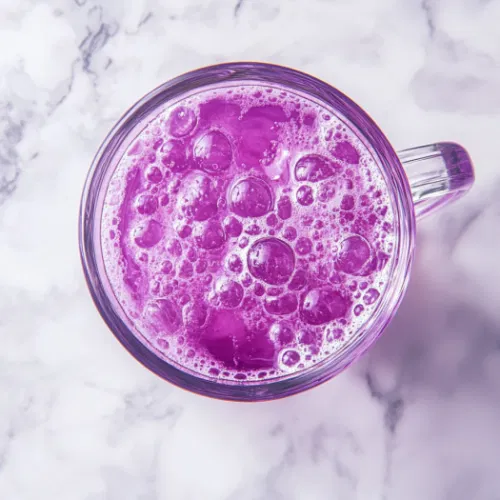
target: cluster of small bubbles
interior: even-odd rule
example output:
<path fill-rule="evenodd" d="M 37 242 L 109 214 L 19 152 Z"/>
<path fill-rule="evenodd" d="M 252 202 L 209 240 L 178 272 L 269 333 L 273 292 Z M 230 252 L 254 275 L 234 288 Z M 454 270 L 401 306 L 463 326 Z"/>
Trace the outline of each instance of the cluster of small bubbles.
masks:
<path fill-rule="evenodd" d="M 228 92 L 210 91 L 214 100 L 193 96 L 167 111 L 129 148 L 121 170 L 124 179 L 112 180 L 106 209 L 114 216 L 114 227 L 123 219 L 130 222 L 106 233 L 116 246 L 106 247 L 114 287 L 124 296 L 145 304 L 143 309 L 127 306 L 145 336 L 154 329 L 156 347 L 172 360 L 210 378 L 241 380 L 273 378 L 311 366 L 342 346 L 369 317 L 385 288 L 377 279 L 391 257 L 394 226 L 388 198 L 372 160 L 346 128 L 335 123 L 335 117 L 301 97 L 267 88 L 251 92 L 244 86 L 228 98 Z M 132 244 L 134 264 L 125 268 L 121 285 L 113 268 L 114 262 L 128 262 L 119 254 Z M 127 188 L 126 168 L 142 169 L 140 183 L 126 197 L 122 194 Z M 141 276 L 147 277 L 145 292 L 140 291 Z"/>

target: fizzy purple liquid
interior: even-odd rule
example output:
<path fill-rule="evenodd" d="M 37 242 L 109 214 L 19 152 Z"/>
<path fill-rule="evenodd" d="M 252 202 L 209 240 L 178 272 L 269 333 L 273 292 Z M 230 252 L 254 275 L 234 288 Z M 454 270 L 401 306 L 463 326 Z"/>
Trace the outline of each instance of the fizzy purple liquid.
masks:
<path fill-rule="evenodd" d="M 142 129 L 121 158 L 109 184 L 104 205 L 101 232 L 106 271 L 114 293 L 133 326 L 135 335 L 159 356 L 186 371 L 205 378 L 227 382 L 274 379 L 304 370 L 327 358 L 353 340 L 375 310 L 386 288 L 394 244 L 393 211 L 384 176 L 367 148 L 334 110 L 285 88 L 248 84 L 204 89 L 158 111 Z"/>

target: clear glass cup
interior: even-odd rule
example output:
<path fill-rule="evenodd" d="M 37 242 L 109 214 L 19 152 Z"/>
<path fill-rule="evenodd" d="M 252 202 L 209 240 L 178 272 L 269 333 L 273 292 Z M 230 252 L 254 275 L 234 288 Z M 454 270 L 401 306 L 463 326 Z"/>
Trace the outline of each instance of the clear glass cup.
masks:
<path fill-rule="evenodd" d="M 465 149 L 454 143 L 441 143 L 413 148 L 396 153 L 383 133 L 366 112 L 341 92 L 324 82 L 296 70 L 262 63 L 228 63 L 195 70 L 165 83 L 142 98 L 118 121 L 101 146 L 92 164 L 83 192 L 79 223 L 80 251 L 86 279 L 96 307 L 113 333 L 126 349 L 142 364 L 161 377 L 185 389 L 207 396 L 230 400 L 253 401 L 274 399 L 290 395 L 313 387 L 333 377 L 359 358 L 381 334 L 394 315 L 404 295 L 410 274 L 415 245 L 415 225 L 417 220 L 465 194 L 473 184 L 474 174 L 471 161 Z M 235 382 L 210 380 L 165 360 L 134 333 L 134 325 L 124 312 L 115 297 L 106 275 L 100 241 L 101 219 L 104 197 L 110 179 L 124 151 L 150 120 L 170 101 L 178 100 L 183 94 L 216 85 L 244 82 L 252 81 L 283 86 L 319 101 L 336 110 L 370 151 L 382 170 L 392 199 L 396 224 L 395 255 L 390 272 L 391 286 L 386 290 L 370 318 L 359 331 L 357 337 L 326 359 L 310 368 L 288 375 L 265 381 L 247 381 Z"/>

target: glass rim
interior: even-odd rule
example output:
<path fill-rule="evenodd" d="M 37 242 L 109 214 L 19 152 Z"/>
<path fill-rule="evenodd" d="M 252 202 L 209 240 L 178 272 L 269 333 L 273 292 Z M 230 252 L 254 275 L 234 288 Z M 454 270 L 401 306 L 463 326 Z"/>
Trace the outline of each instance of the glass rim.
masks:
<path fill-rule="evenodd" d="M 309 389 L 333 377 L 362 355 L 380 335 L 395 313 L 406 289 L 414 252 L 415 218 L 410 188 L 399 158 L 384 134 L 368 114 L 344 94 L 327 83 L 300 71 L 272 64 L 251 62 L 237 62 L 210 66 L 191 71 L 164 83 L 141 98 L 121 117 L 105 138 L 92 162 L 82 194 L 79 218 L 79 238 L 80 254 L 87 283 L 94 302 L 102 317 L 114 335 L 133 357 L 158 376 L 180 387 L 199 394 L 220 399 L 240 401 L 255 401 L 281 398 Z M 127 318 L 111 290 L 103 264 L 100 233 L 102 202 L 107 186 L 103 181 L 113 161 L 136 136 L 131 133 L 137 126 L 168 102 L 183 95 L 188 91 L 222 82 L 252 81 L 284 86 L 314 98 L 335 110 L 370 151 L 382 171 L 391 196 L 398 236 L 395 242 L 391 273 L 391 286 L 386 286 L 380 302 L 355 337 L 342 348 L 311 367 L 279 378 L 263 380 L 222 382 L 182 369 L 160 357 L 136 336 L 127 322 Z"/>

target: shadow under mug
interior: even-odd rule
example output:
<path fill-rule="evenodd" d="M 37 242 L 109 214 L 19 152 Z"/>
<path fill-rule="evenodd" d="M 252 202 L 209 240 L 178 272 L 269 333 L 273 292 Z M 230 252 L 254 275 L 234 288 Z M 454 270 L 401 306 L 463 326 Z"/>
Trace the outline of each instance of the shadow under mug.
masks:
<path fill-rule="evenodd" d="M 222 64 L 192 71 L 163 84 L 142 98 L 118 121 L 101 146 L 92 164 L 82 196 L 79 227 L 81 257 L 87 282 L 95 304 L 106 323 L 123 346 L 140 362 L 162 378 L 190 391 L 207 396 L 230 400 L 251 401 L 275 399 L 309 389 L 333 377 L 359 358 L 380 335 L 395 313 L 407 287 L 415 246 L 415 224 L 417 219 L 462 196 L 473 185 L 474 175 L 471 161 L 466 151 L 455 143 L 440 143 L 409 149 L 396 153 L 380 129 L 365 111 L 338 90 L 324 82 L 302 72 L 274 65 L 248 62 Z M 202 377 L 162 358 L 134 333 L 134 326 L 117 301 L 106 275 L 101 246 L 101 218 L 105 193 L 111 177 L 124 151 L 153 117 L 170 102 L 178 101 L 185 94 L 208 87 L 224 85 L 237 85 L 240 82 L 253 82 L 284 87 L 317 101 L 334 110 L 371 153 L 381 169 L 386 181 L 394 212 L 395 230 L 394 257 L 390 271 L 390 283 L 370 318 L 359 330 L 357 336 L 332 355 L 310 368 L 288 375 L 265 381 L 224 382 Z"/>

